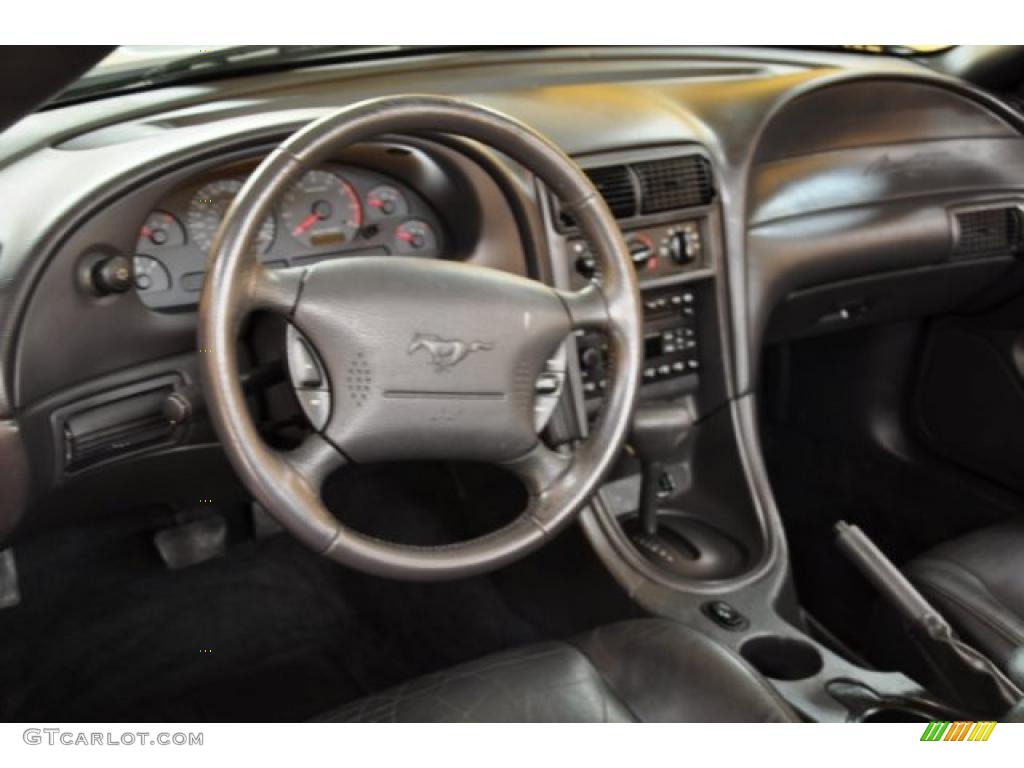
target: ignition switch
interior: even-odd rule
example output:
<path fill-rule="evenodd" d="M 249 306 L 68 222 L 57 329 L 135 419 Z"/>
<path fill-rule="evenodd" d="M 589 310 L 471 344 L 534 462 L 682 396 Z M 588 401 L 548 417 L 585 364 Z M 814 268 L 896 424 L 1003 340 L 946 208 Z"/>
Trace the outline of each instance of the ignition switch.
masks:
<path fill-rule="evenodd" d="M 119 254 L 108 257 L 97 262 L 91 269 L 91 281 L 94 291 L 100 296 L 123 293 L 131 289 L 133 285 L 133 266 L 131 260 L 127 257 Z"/>

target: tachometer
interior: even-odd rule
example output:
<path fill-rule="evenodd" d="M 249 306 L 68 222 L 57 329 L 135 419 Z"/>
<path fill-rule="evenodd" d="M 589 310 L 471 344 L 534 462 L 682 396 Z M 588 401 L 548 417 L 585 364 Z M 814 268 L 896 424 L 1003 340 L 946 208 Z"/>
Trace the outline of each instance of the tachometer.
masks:
<path fill-rule="evenodd" d="M 187 214 L 187 222 L 188 232 L 199 249 L 209 253 L 215 235 L 230 204 L 243 185 L 241 179 L 227 178 L 210 182 L 201 187 L 194 195 Z M 262 224 L 258 232 L 255 245 L 257 252 L 263 253 L 268 250 L 275 237 L 275 224 L 272 217 L 268 217 Z"/>
<path fill-rule="evenodd" d="M 292 236 L 308 246 L 341 246 L 353 240 L 362 226 L 363 214 L 359 198 L 353 187 L 341 177 L 329 171 L 316 169 L 305 173 L 286 194 L 282 203 L 282 218 Z"/>
<path fill-rule="evenodd" d="M 149 214 L 140 230 L 139 238 L 136 248 L 136 252 L 150 252 L 158 248 L 171 247 L 179 247 L 185 244 L 185 231 L 178 219 L 170 213 L 160 210 L 154 210 Z"/>

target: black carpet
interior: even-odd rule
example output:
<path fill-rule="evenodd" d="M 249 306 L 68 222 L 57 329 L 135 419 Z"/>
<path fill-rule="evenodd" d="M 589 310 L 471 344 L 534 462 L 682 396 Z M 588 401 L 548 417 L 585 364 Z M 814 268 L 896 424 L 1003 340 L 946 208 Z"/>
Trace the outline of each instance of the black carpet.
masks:
<path fill-rule="evenodd" d="M 372 578 L 341 568 L 305 550 L 286 534 L 255 540 L 243 534 L 244 517 L 231 511 L 232 542 L 225 557 L 178 571 L 165 570 L 152 544 L 152 531 L 168 522 L 150 514 L 48 533 L 16 547 L 23 597 L 22 605 L 0 612 L 0 721 L 288 721 L 305 719 L 338 704 L 432 671 L 506 648 L 580 630 L 599 621 L 621 618 L 631 605 L 613 589 L 576 530 L 556 541 L 552 552 L 542 552 L 495 577 L 436 584 L 415 584 Z M 387 533 L 415 543 L 437 543 L 466 535 L 515 509 L 521 500 L 496 477 L 476 476 L 476 491 L 449 471 L 435 467 L 407 470 L 388 468 L 360 470 L 336 484 L 332 492 L 340 517 L 368 532 Z M 492 491 L 484 515 L 471 516 L 481 489 Z M 591 592 L 582 601 L 578 589 Z"/>

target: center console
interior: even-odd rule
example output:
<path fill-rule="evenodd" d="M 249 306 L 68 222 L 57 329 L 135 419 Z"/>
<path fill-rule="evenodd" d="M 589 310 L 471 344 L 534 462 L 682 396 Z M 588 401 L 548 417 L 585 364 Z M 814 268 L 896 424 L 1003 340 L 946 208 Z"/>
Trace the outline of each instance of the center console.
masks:
<path fill-rule="evenodd" d="M 710 161 L 698 146 L 626 150 L 577 159 L 616 216 L 636 269 L 643 304 L 644 360 L 636 414 L 628 446 L 581 520 L 584 532 L 612 576 L 646 611 L 694 626 L 736 652 L 760 672 L 801 715 L 812 721 L 953 719 L 955 714 L 902 674 L 868 669 L 803 614 L 791 585 L 784 536 L 774 512 L 760 504 L 753 485 L 758 477 L 738 424 L 751 417 L 749 397 L 731 398 L 727 380 L 730 319 L 722 231 L 723 214 Z M 580 332 L 567 345 L 566 389 L 573 413 L 565 417 L 584 433 L 599 411 L 607 385 L 608 347 L 602 333 Z M 557 286 L 574 290 L 601 278 L 587 245 L 572 221 L 552 201 L 548 219 L 552 273 Z"/>
<path fill-rule="evenodd" d="M 641 570 L 681 588 L 693 588 L 709 581 L 738 578 L 758 564 L 765 553 L 765 532 L 748 499 L 730 504 L 734 482 L 723 469 L 737 453 L 731 425 L 723 416 L 728 400 L 723 320 L 724 280 L 719 280 L 722 264 L 721 215 L 711 163 L 697 146 L 619 152 L 579 160 L 618 221 L 640 284 L 643 314 L 644 356 L 637 410 L 627 449 L 598 496 L 613 520 L 619 548 L 626 557 L 641 560 Z M 598 331 L 580 331 L 573 340 L 569 377 L 585 428 L 600 410 L 608 383 L 608 339 Z M 589 247 L 570 218 L 553 202 L 550 208 L 555 271 L 564 287 L 576 290 L 602 278 Z M 714 487 L 725 481 L 731 488 L 725 495 Z M 707 472 L 704 466 L 721 465 Z"/>

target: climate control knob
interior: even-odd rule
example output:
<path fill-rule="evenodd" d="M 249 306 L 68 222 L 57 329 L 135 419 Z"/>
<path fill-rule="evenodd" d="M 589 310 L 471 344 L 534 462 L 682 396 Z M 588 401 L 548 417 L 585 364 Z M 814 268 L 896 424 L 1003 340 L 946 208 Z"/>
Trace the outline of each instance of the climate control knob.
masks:
<path fill-rule="evenodd" d="M 685 227 L 682 231 L 671 233 L 666 244 L 669 255 L 673 262 L 680 265 L 690 264 L 696 260 L 700 253 L 701 247 L 700 236 L 696 229 Z"/>
<path fill-rule="evenodd" d="M 634 234 L 627 237 L 626 241 L 634 264 L 637 269 L 642 269 L 648 266 L 651 259 L 655 254 L 653 241 L 646 234 Z"/>

